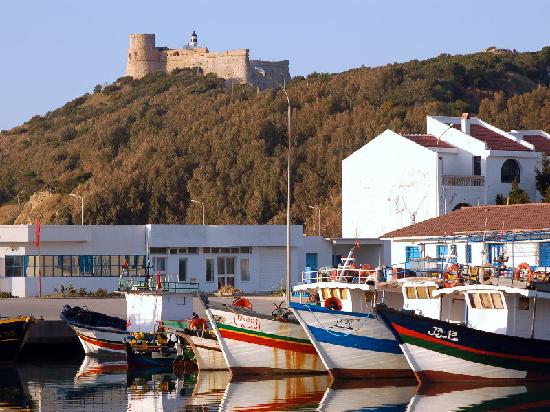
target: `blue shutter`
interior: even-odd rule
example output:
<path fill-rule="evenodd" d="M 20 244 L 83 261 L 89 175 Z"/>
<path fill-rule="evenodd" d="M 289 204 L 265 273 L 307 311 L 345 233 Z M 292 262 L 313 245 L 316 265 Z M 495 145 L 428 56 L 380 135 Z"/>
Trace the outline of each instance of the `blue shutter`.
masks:
<path fill-rule="evenodd" d="M 446 245 L 437 245 L 436 252 L 437 258 L 446 258 L 446 257 L 448 253 L 448 246 Z"/>
<path fill-rule="evenodd" d="M 406 249 L 406 262 L 408 262 L 413 259 L 419 259 L 420 257 L 420 248 L 417 246 L 407 246 Z"/>
<path fill-rule="evenodd" d="M 500 256 L 502 254 L 503 246 L 502 244 L 489 244 L 488 247 L 489 251 L 488 262 L 492 265 L 494 260 Z"/>
<path fill-rule="evenodd" d="M 466 245 L 465 248 L 465 255 L 467 265 L 472 263 L 472 250 L 471 245 Z"/>
<path fill-rule="evenodd" d="M 550 267 L 550 243 L 548 242 L 544 242 L 539 244 L 540 245 L 539 254 L 540 259 L 539 257 L 540 266 L 546 267 Z"/>

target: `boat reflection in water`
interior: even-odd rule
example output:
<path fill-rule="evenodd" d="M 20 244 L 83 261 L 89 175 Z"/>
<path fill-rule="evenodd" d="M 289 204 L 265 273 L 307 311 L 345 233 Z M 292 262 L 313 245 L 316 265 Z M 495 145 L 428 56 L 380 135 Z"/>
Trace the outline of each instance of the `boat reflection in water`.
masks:
<path fill-rule="evenodd" d="M 305 409 L 314 410 L 318 406 L 331 380 L 330 375 L 301 375 L 270 380 L 250 380 L 246 381 L 233 380 L 228 384 L 220 407 L 220 411 L 280 411 Z"/>
<path fill-rule="evenodd" d="M 17 369 L 13 368 L 0 368 L 0 411 L 16 409 L 29 409 L 33 406 L 31 398 L 22 383 Z"/>
<path fill-rule="evenodd" d="M 223 371 L 199 371 L 189 404 L 193 406 L 200 406 L 205 407 L 211 405 L 220 405 L 223 396 L 231 378 L 231 373 L 227 370 Z"/>
<path fill-rule="evenodd" d="M 420 387 L 417 393 L 410 402 L 408 411 L 412 412 L 427 411 L 456 411 L 460 410 L 501 411 L 507 410 L 514 411 L 541 411 L 550 409 L 550 384 L 510 386 L 481 386 L 473 384 L 433 384 Z"/>
<path fill-rule="evenodd" d="M 372 379 L 366 380 L 346 380 L 334 381 L 326 391 L 319 405 L 318 410 L 323 411 L 336 411 L 365 410 L 374 411 L 378 410 L 391 411 L 406 411 L 411 398 L 415 395 L 418 385 L 416 379 L 388 379 L 384 380 Z"/>

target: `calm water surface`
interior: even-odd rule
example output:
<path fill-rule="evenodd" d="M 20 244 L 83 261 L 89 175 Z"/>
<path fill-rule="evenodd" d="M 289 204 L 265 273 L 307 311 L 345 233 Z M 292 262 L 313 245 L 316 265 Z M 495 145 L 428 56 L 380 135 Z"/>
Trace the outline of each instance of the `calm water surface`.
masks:
<path fill-rule="evenodd" d="M 442 385 L 417 387 L 415 380 L 371 381 L 352 380 L 332 383 L 328 376 L 305 376 L 268 380 L 234 381 L 227 372 L 203 372 L 195 375 L 177 376 L 170 370 L 151 370 L 127 371 L 125 364 L 113 362 L 98 362 L 90 357 L 81 361 L 53 362 L 26 362 L 13 369 L 0 369 L 0 410 L 77 411 L 221 411 L 270 411 L 274 410 L 313 411 L 430 411 L 511 410 L 534 411 L 550 410 L 550 385 L 484 387 L 467 385 Z"/>

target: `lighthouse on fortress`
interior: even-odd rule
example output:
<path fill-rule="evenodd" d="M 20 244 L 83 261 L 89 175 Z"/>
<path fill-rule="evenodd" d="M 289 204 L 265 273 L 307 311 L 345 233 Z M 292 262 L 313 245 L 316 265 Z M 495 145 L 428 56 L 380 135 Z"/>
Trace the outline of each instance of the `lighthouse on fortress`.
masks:
<path fill-rule="evenodd" d="M 189 41 L 185 47 L 178 49 L 170 49 L 166 47 L 156 47 L 155 42 L 155 34 L 131 34 L 125 76 L 140 78 L 157 71 L 169 73 L 176 69 L 200 67 L 204 74 L 212 73 L 228 81 L 239 83 L 250 83 L 265 88 L 287 83 L 290 79 L 288 60 L 278 61 L 249 60 L 249 49 L 241 49 L 218 52 L 210 52 L 207 47 L 198 47 L 198 35 L 193 31 Z"/>

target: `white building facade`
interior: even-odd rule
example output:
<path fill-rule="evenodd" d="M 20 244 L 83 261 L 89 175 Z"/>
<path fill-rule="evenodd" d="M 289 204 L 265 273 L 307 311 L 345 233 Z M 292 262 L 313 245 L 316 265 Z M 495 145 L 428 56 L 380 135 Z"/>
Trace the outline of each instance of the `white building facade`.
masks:
<path fill-rule="evenodd" d="M 35 245 L 36 228 L 33 224 L 0 226 L 0 291 L 10 292 L 15 296 L 28 297 L 49 294 L 62 286 L 93 291 L 102 288 L 112 291 L 117 288 L 120 275 L 127 264 L 131 276 L 144 276 L 148 266 L 151 273 L 159 272 L 169 280 L 197 282 L 201 291 L 212 292 L 227 284 L 250 293 L 276 290 L 284 285 L 286 276 L 286 226 L 280 225 L 131 225 L 87 226 L 43 225 L 40 236 L 40 251 Z M 292 283 L 297 282 L 306 265 L 317 267 L 332 265 L 332 248 L 330 241 L 319 237 L 304 237 L 302 226 L 292 225 L 291 230 Z"/>
<path fill-rule="evenodd" d="M 390 231 L 431 218 L 443 215 L 462 206 L 486 205 L 495 204 L 497 194 L 505 196 L 510 192 L 513 180 L 517 181 L 520 188 L 526 191 L 532 201 L 540 200 L 541 196 L 536 189 L 535 170 L 541 166 L 542 153 L 550 151 L 550 135 L 540 130 L 506 132 L 482 121 L 465 114 L 461 117 L 427 116 L 427 133 L 423 135 L 403 135 L 387 130 L 342 161 L 342 237 L 377 238 Z"/>

